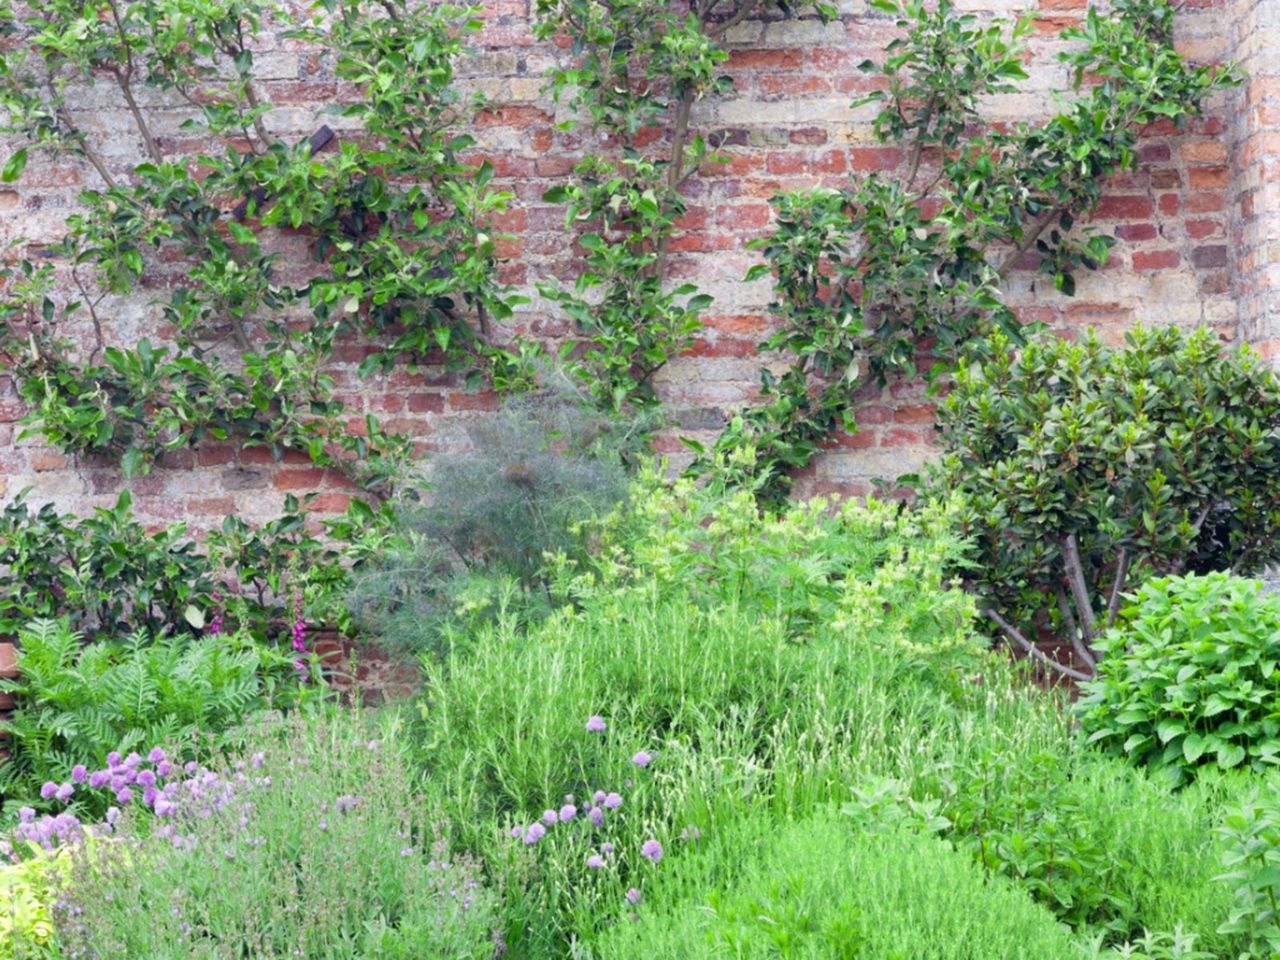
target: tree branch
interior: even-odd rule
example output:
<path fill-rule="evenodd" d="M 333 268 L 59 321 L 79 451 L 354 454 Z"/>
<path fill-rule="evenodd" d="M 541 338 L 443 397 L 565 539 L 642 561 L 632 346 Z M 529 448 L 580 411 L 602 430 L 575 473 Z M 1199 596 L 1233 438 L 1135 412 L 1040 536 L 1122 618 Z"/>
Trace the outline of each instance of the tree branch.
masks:
<path fill-rule="evenodd" d="M 1082 629 L 1084 642 L 1090 645 L 1097 634 L 1094 614 L 1079 553 L 1078 544 L 1074 533 L 1066 536 L 1061 544 L 1065 566 Z"/>
<path fill-rule="evenodd" d="M 1052 221 L 1061 215 L 1063 211 L 1063 207 L 1053 207 L 1035 221 L 1033 226 L 1014 247 L 997 269 L 998 276 L 1002 279 L 1006 278 L 1023 254 L 1035 243 Z"/>
<path fill-rule="evenodd" d="M 1107 614 L 1105 622 L 1105 629 L 1110 629 L 1114 624 L 1118 611 L 1121 595 L 1127 580 L 1130 562 L 1130 555 L 1126 547 L 1121 547 L 1118 554 L 1117 565 L 1107 609 Z"/>
<path fill-rule="evenodd" d="M 993 609 L 989 608 L 983 611 L 985 615 L 999 626 L 1006 637 L 1013 641 L 1028 655 L 1060 674 L 1079 681 L 1085 681 L 1092 679 L 1090 675 L 1076 670 L 1049 657 L 1037 647 L 1025 638 L 1022 633 L 1010 624 Z"/>
<path fill-rule="evenodd" d="M 1096 659 L 1091 651 L 1081 638 L 1078 631 L 1078 625 L 1065 590 L 1059 581 L 1054 583 L 1054 591 L 1059 607 L 1060 612 L 1067 626 L 1070 641 L 1077 656 L 1091 669 L 1096 665 Z"/>

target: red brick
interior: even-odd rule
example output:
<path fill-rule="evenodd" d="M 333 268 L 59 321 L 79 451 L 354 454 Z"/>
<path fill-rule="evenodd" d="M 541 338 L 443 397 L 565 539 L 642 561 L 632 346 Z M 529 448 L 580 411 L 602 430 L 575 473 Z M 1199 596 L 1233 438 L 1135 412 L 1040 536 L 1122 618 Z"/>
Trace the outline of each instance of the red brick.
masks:
<path fill-rule="evenodd" d="M 1134 195 L 1112 195 L 1102 197 L 1094 214 L 1094 219 L 1119 219 L 1132 220 L 1149 218 L 1154 212 L 1151 200 L 1148 196 Z"/>
<path fill-rule="evenodd" d="M 1122 224 L 1117 226 L 1114 231 L 1117 238 L 1130 242 L 1143 241 L 1153 239 L 1159 234 L 1154 224 L 1148 223 L 1139 223 L 1137 224 Z"/>
<path fill-rule="evenodd" d="M 18 672 L 17 667 L 17 648 L 13 643 L 5 642 L 0 642 L 0 676 L 7 677 L 12 677 L 17 676 Z"/>
<path fill-rule="evenodd" d="M 1178 266 L 1181 259 L 1179 253 L 1174 250 L 1162 250 L 1160 251 L 1135 251 L 1132 255 L 1132 265 L 1134 270 L 1152 270 L 1171 269 Z"/>
<path fill-rule="evenodd" d="M 1191 258 L 1194 265 L 1199 268 L 1209 268 L 1224 267 L 1228 265 L 1228 248 L 1224 245 L 1209 245 L 1198 247 L 1192 251 Z"/>
<path fill-rule="evenodd" d="M 1188 183 L 1194 189 L 1199 190 L 1220 189 L 1228 186 L 1230 179 L 1229 172 L 1227 166 L 1213 166 L 1211 167 L 1193 167 L 1188 170 Z"/>
<path fill-rule="evenodd" d="M 1203 239 L 1222 231 L 1223 226 L 1219 221 L 1211 220 L 1190 220 L 1185 223 L 1187 235 L 1193 239 Z"/>
<path fill-rule="evenodd" d="M 895 170 L 903 161 L 903 154 L 901 149 L 896 147 L 854 147 L 849 150 L 849 164 L 852 171 L 867 173 L 875 171 L 888 171 Z"/>
<path fill-rule="evenodd" d="M 445 395 L 441 393 L 414 393 L 408 397 L 408 410 L 413 413 L 443 413 L 445 406 Z"/>

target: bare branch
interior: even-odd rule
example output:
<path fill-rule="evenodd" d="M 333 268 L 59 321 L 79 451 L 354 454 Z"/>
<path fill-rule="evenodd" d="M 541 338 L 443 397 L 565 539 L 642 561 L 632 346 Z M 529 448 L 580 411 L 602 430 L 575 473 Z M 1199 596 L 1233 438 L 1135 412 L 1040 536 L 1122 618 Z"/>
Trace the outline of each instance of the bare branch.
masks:
<path fill-rule="evenodd" d="M 1094 655 L 1079 634 L 1078 625 L 1065 590 L 1060 582 L 1055 582 L 1054 589 L 1060 612 L 1066 625 L 1073 649 L 1078 657 L 1092 669 L 1096 663 Z"/>
<path fill-rule="evenodd" d="M 1090 675 L 1074 669 L 1051 658 L 1025 638 L 1023 634 L 1010 624 L 993 609 L 987 608 L 983 614 L 999 626 L 1006 637 L 1013 641 L 1028 655 L 1060 674 L 1079 681 L 1085 681 L 1092 679 Z"/>
<path fill-rule="evenodd" d="M 1063 559 L 1085 642 L 1090 645 L 1097 634 L 1093 610 L 1079 553 L 1078 545 L 1074 532 L 1065 537 L 1062 543 Z"/>
<path fill-rule="evenodd" d="M 1110 629 L 1114 624 L 1118 611 L 1121 595 L 1127 582 L 1130 562 L 1130 555 L 1126 547 L 1121 547 L 1118 556 L 1116 569 L 1107 610 L 1105 629 Z"/>

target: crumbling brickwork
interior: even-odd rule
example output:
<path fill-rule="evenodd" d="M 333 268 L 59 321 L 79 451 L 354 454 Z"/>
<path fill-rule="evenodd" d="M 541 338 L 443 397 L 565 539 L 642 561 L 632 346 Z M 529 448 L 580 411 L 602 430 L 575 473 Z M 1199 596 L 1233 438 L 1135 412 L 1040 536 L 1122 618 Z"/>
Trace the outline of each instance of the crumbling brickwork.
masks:
<path fill-rule="evenodd" d="M 1015 274 L 1008 295 L 1023 316 L 1045 321 L 1067 336 L 1091 324 L 1114 340 L 1135 320 L 1212 325 L 1226 340 L 1249 339 L 1274 356 L 1280 349 L 1280 0 L 1190 0 L 1178 16 L 1179 46 L 1196 60 L 1239 59 L 1249 82 L 1209 103 L 1208 115 L 1182 132 L 1155 126 L 1142 139 L 1140 169 L 1111 183 L 1093 223 L 1121 240 L 1105 270 L 1081 276 L 1076 297 L 1063 297 L 1028 270 Z M 732 95 L 700 104 L 695 124 L 727 133 L 730 161 L 694 177 L 688 184 L 689 209 L 670 261 L 673 280 L 694 282 L 716 298 L 697 348 L 661 372 L 659 390 L 678 427 L 659 438 L 659 449 L 680 460 L 679 434 L 711 439 L 732 409 L 750 401 L 759 385 L 757 345 L 768 325 L 769 282 L 742 282 L 755 257 L 744 245 L 770 227 L 769 197 L 782 189 L 845 182 L 850 175 L 894 169 L 904 160 L 897 149 L 875 143 L 868 126 L 872 108 L 848 109 L 868 81 L 856 64 L 881 54 L 894 29 L 891 20 L 867 10 L 862 0 L 842 0 L 840 20 L 827 24 L 805 17 L 744 22 L 730 32 Z M 550 339 L 567 336 L 570 325 L 534 293 L 535 282 L 574 275 L 575 263 L 561 208 L 540 198 L 566 175 L 581 153 L 580 135 L 556 128 L 565 115 L 542 91 L 544 73 L 562 51 L 534 40 L 528 0 L 499 0 L 484 4 L 486 24 L 462 70 L 465 83 L 485 91 L 493 105 L 476 120 L 477 152 L 492 161 L 498 184 L 517 198 L 504 221 L 503 277 L 532 298 L 517 314 L 516 329 Z M 255 520 L 276 515 L 284 492 L 318 492 L 320 509 L 341 509 L 353 491 L 341 478 L 292 455 L 275 464 L 264 451 L 209 445 L 173 455 L 148 476 L 129 482 L 143 517 L 208 525 L 233 512 Z M 866 492 L 874 477 L 890 479 L 917 466 L 930 450 L 933 410 L 921 383 L 904 381 L 865 393 L 857 436 L 837 438 L 798 485 L 804 491 Z M 424 454 L 468 444 L 466 424 L 497 404 L 492 393 L 465 391 L 455 376 L 430 368 L 362 379 L 355 371 L 364 349 L 355 344 L 338 350 L 334 373 L 355 418 L 369 411 L 417 439 Z M 32 486 L 34 499 L 81 511 L 113 498 L 124 482 L 115 466 L 73 462 L 35 441 L 15 442 L 22 409 L 13 386 L 0 377 L 0 499 Z M 274 135 L 300 139 L 331 118 L 321 111 L 342 93 L 325 69 L 287 40 L 266 37 L 259 58 L 266 93 L 278 107 L 266 120 Z M 17 185 L 0 187 L 0 245 L 21 234 L 37 245 L 57 239 L 79 188 L 92 185 L 93 171 L 75 162 L 34 161 Z M 997 98 L 989 107 L 995 121 L 1048 116 L 1069 80 L 1056 58 L 1062 30 L 1083 15 L 1086 0 L 1038 0 L 1040 16 L 1030 43 L 1032 80 L 1021 93 Z M 125 131 L 111 140 L 110 161 L 126 165 L 139 151 L 116 90 L 102 85 L 86 93 L 85 124 L 100 131 Z M 1016 16 L 1036 0 L 959 0 L 957 6 L 985 14 Z M 114 336 L 141 335 L 138 303 L 116 303 Z M 203 148 L 171 126 L 162 147 L 178 155 Z"/>

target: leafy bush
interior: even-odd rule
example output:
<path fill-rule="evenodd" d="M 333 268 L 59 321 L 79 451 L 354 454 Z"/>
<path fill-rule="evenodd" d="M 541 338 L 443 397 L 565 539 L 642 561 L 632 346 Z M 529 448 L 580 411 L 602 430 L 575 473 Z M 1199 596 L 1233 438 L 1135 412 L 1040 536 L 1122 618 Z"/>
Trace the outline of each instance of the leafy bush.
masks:
<path fill-rule="evenodd" d="M 1280 597 L 1261 592 L 1261 583 L 1218 573 L 1153 579 L 1139 590 L 1121 628 L 1113 630 L 1095 644 L 1104 657 L 1098 665 L 1096 680 L 1084 685 L 1078 707 L 1081 726 L 1090 741 L 1111 752 L 1164 771 L 1177 782 L 1209 763 L 1225 769 L 1245 765 L 1259 771 L 1280 762 L 1280 719 L 1274 712 L 1280 689 Z"/>
<path fill-rule="evenodd" d="M 1222 927 L 1222 932 L 1242 934 L 1247 938 L 1248 951 L 1239 955 L 1245 958 L 1271 958 L 1280 952 L 1280 806 L 1280 786 L 1273 779 L 1237 807 L 1228 811 L 1221 829 L 1225 849 L 1224 864 L 1227 869 L 1220 879 L 1232 886 L 1235 902 L 1230 917 Z"/>
<path fill-rule="evenodd" d="M 1280 463 L 1280 380 L 1257 355 L 1246 349 L 1225 352 L 1211 330 L 1137 329 L 1128 333 L 1123 349 L 1105 348 L 1092 333 L 1076 344 L 1054 338 L 1031 342 L 1018 352 L 1006 338 L 992 338 L 984 358 L 957 371 L 953 388 L 938 412 L 946 453 L 932 480 L 944 490 L 962 492 L 968 509 L 962 529 L 976 542 L 976 564 L 962 572 L 1006 637 L 1029 651 L 1039 631 L 1050 630 L 1074 647 L 1079 665 L 1062 671 L 1086 679 L 1099 655 L 1092 643 L 1112 623 L 1129 581 L 1151 575 L 1224 568 L 1253 569 L 1280 557 L 1280 488 L 1273 480 Z"/>
<path fill-rule="evenodd" d="M 968 858 L 933 838 L 895 830 L 871 832 L 828 814 L 779 828 L 757 858 L 745 863 L 732 882 L 703 895 L 664 903 L 655 898 L 639 905 L 637 923 L 618 925 L 591 956 L 621 960 L 654 956 L 676 956 L 699 960 L 783 957 L 846 960 L 979 960 L 1049 958 L 1065 960 L 1079 955 L 1066 930 L 1007 881 L 986 881 Z"/>
<path fill-rule="evenodd" d="M 415 960 L 420 957 L 485 958 L 493 956 L 493 897 L 481 883 L 478 866 L 465 858 L 450 858 L 441 833 L 443 826 L 416 791 L 394 727 L 373 730 L 355 713 L 265 722 L 243 755 L 187 774 L 177 770 L 162 786 L 154 815 L 130 803 L 116 820 L 112 840 L 89 856 L 73 846 L 73 866 L 54 909 L 60 944 L 68 955 L 151 957 L 303 956 L 353 960 Z"/>
<path fill-rule="evenodd" d="M 549 604 L 544 574 L 547 554 L 561 554 L 580 561 L 586 559 L 588 522 L 612 511 L 628 494 L 628 477 L 624 459 L 644 439 L 640 418 L 620 419 L 593 411 L 561 375 L 552 373 L 541 391 L 508 400 L 498 414 L 478 420 L 470 428 L 470 449 L 434 457 L 430 470 L 432 493 L 427 506 L 401 505 L 390 549 L 358 575 L 348 600 L 359 624 L 389 647 L 416 652 L 441 649 L 449 626 L 472 628 L 493 617 L 499 608 L 511 606 L 531 616 L 545 614 Z"/>
<path fill-rule="evenodd" d="M 66 854 L 51 857 L 32 850 L 28 856 L 17 862 L 0 862 L 0 960 L 29 960 L 51 956 L 54 928 L 50 908 L 51 872 L 67 864 Z M 7 843 L 0 840 L 0 847 L 7 847 Z"/>
<path fill-rule="evenodd" d="M 158 638 L 139 632 L 123 642 L 101 641 L 87 644 L 62 621 L 37 621 L 20 633 L 19 677 L 0 686 L 15 695 L 17 707 L 3 727 L 8 733 L 11 758 L 0 770 L 0 789 L 10 807 L 21 801 L 44 806 L 37 796 L 44 782 L 69 782 L 75 765 L 104 766 L 110 751 L 144 750 L 161 743 L 186 751 L 213 738 L 269 704 L 289 704 L 300 696 L 290 655 L 257 645 L 242 635 L 191 638 L 184 635 Z"/>
<path fill-rule="evenodd" d="M 126 489 L 111 508 L 97 508 L 89 518 L 60 513 L 49 503 L 33 511 L 22 493 L 0 513 L 0 635 L 14 635 L 31 620 L 66 618 L 74 631 L 118 637 L 142 631 L 152 634 L 197 630 L 215 622 L 226 631 L 245 626 L 261 641 L 285 630 L 293 615 L 291 604 L 296 594 L 305 594 L 308 607 L 316 616 L 339 619 L 335 601 L 344 594 L 349 576 L 338 550 L 321 542 L 308 528 L 307 500 L 286 496 L 280 516 L 257 527 L 231 516 L 200 545 L 181 522 L 151 532 L 133 516 L 131 497 Z M 361 541 L 386 523 L 386 517 L 355 500 L 347 514 L 329 522 L 330 531 L 359 562 Z M 243 604 L 229 603 L 233 595 L 243 598 Z"/>

